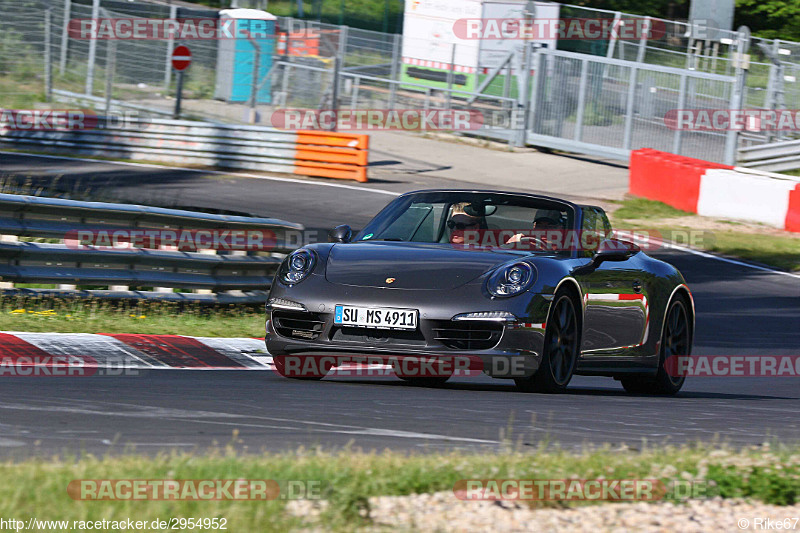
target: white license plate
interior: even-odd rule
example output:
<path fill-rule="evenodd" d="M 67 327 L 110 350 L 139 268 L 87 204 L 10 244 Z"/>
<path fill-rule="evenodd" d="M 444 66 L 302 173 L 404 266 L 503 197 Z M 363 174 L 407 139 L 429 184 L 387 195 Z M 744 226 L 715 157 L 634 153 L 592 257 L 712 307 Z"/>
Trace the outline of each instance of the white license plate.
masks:
<path fill-rule="evenodd" d="M 367 307 L 335 305 L 334 325 L 351 326 L 385 329 L 392 329 L 415 330 L 417 326 L 418 311 L 414 309 L 406 309 L 375 307 Z"/>

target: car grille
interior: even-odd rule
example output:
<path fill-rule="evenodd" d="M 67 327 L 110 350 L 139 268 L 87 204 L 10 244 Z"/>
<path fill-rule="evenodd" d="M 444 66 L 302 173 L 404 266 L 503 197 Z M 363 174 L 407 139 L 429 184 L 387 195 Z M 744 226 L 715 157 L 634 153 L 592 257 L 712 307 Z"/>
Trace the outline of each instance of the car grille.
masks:
<path fill-rule="evenodd" d="M 437 322 L 432 328 L 435 340 L 449 348 L 463 350 L 487 350 L 496 346 L 502 336 L 503 328 L 502 323 L 487 321 L 451 321 L 447 322 Z"/>
<path fill-rule="evenodd" d="M 410 331 L 394 330 L 387 330 L 368 328 L 342 327 L 334 327 L 331 332 L 331 341 L 340 341 L 355 342 L 369 344 L 379 344 L 422 345 L 426 344 L 425 338 L 419 330 Z"/>
<path fill-rule="evenodd" d="M 279 335 L 286 337 L 308 340 L 313 340 L 318 338 L 322 332 L 324 327 L 324 321 L 316 313 L 302 312 L 282 311 L 274 310 L 272 313 L 272 318 L 275 329 Z"/>

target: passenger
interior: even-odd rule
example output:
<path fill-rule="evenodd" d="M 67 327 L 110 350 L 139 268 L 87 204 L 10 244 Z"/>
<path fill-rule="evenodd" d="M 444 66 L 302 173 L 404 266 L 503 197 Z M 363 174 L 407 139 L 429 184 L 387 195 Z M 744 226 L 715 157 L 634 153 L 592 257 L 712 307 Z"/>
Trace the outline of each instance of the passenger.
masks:
<path fill-rule="evenodd" d="M 476 231 L 482 228 L 482 218 L 469 215 L 465 212 L 465 207 L 470 205 L 467 201 L 453 205 L 450 218 L 447 222 L 447 226 L 450 232 L 449 241 L 452 244 L 464 244 L 464 231 Z"/>

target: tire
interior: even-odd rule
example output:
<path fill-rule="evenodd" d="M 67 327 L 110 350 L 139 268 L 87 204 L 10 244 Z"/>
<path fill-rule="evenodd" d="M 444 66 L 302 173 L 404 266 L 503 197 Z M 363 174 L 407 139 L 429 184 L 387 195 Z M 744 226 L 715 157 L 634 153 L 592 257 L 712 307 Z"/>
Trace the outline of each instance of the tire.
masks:
<path fill-rule="evenodd" d="M 636 394 L 674 395 L 681 389 L 685 381 L 685 376 L 671 376 L 667 370 L 667 362 L 670 357 L 690 355 L 691 347 L 692 331 L 689 319 L 688 304 L 684 296 L 678 295 L 669 304 L 665 317 L 660 347 L 658 370 L 656 376 L 636 376 L 624 377 L 620 380 L 623 387 L 627 392 Z"/>
<path fill-rule="evenodd" d="M 545 334 L 543 355 L 540 367 L 533 376 L 526 378 L 516 378 L 515 383 L 518 389 L 525 392 L 559 393 L 565 391 L 573 375 L 579 355 L 580 343 L 580 326 L 574 298 L 566 291 L 559 291 L 555 296 L 548 316 Z"/>
<path fill-rule="evenodd" d="M 288 356 L 273 356 L 273 362 L 276 372 L 280 374 L 283 377 L 290 379 L 305 381 L 318 381 L 325 377 L 332 367 L 332 365 L 325 365 L 323 369 L 324 373 L 320 372 L 316 372 L 301 376 L 287 375 L 285 358 Z"/>

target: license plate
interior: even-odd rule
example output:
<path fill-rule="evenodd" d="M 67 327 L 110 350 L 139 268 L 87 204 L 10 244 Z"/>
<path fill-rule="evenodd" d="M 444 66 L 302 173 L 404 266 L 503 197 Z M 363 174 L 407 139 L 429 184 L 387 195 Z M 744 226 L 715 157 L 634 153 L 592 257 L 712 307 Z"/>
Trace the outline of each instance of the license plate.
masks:
<path fill-rule="evenodd" d="M 414 309 L 405 309 L 335 305 L 334 325 L 389 329 L 416 330 L 418 311 Z"/>

